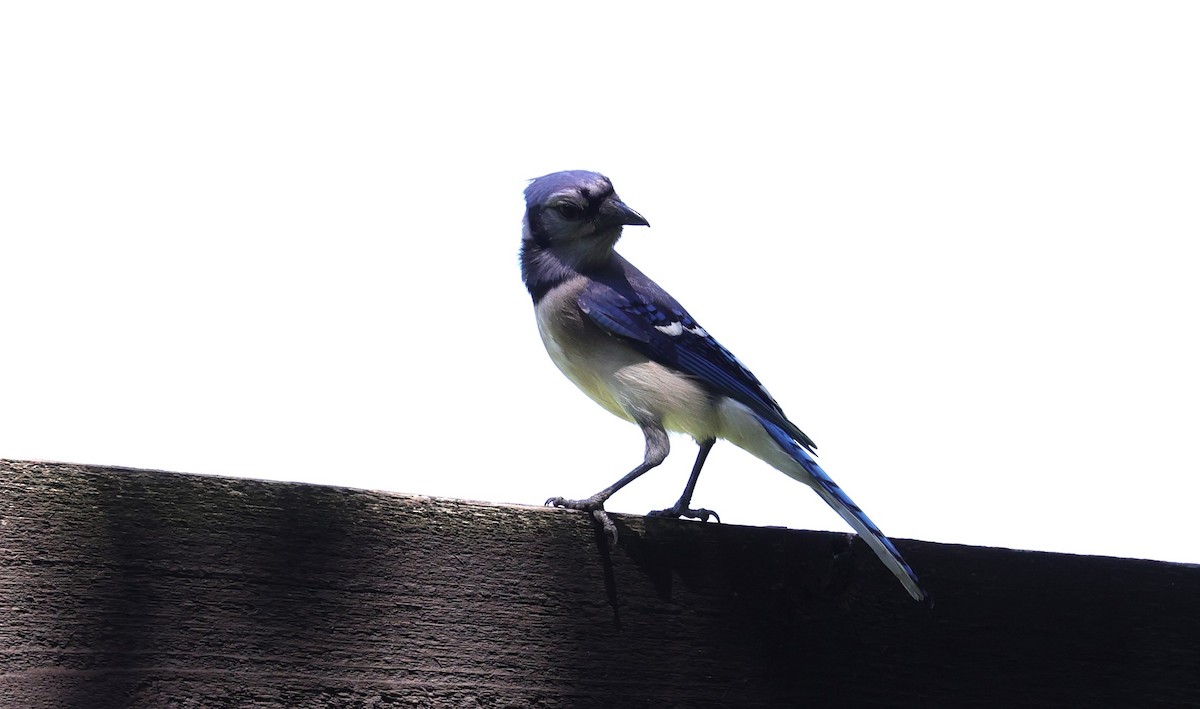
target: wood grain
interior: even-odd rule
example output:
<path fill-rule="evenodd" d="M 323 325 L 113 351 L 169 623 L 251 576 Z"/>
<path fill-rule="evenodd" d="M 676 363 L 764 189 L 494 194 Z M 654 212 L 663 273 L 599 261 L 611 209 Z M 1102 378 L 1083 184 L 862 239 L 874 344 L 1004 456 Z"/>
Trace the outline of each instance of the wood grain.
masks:
<path fill-rule="evenodd" d="M 937 601 L 933 609 L 914 603 L 861 542 L 847 535 L 614 516 L 621 538 L 611 549 L 585 513 L 496 505 L 309 485 L 64 464 L 0 460 L 0 703 L 4 707 L 834 707 L 1133 707 L 1200 705 L 1200 568 L 1169 563 L 1040 553 L 896 540 Z"/>

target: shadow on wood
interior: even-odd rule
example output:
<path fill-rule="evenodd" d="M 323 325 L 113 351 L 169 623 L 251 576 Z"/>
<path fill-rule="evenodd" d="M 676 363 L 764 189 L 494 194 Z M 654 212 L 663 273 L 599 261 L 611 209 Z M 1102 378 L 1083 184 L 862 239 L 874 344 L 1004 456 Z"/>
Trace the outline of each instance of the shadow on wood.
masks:
<path fill-rule="evenodd" d="M 585 513 L 482 504 L 329 487 L 61 464 L 0 461 L 0 706 L 11 707 L 773 707 L 995 707 L 1195 706 L 1200 704 L 1200 568 L 1167 563 L 896 541 L 938 601 L 933 609 L 914 603 L 863 543 L 848 535 L 615 516 L 621 539 L 611 550 Z"/>

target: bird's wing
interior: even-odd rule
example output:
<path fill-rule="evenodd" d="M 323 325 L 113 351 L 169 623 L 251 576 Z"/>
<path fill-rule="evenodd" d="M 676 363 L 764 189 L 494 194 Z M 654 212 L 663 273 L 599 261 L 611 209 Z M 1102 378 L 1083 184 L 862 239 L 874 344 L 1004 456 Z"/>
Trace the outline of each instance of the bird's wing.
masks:
<path fill-rule="evenodd" d="M 624 281 L 616 287 L 597 281 L 591 282 L 578 297 L 578 306 L 593 322 L 612 335 L 623 339 L 642 354 L 661 364 L 671 367 L 702 382 L 717 392 L 741 402 L 766 419 L 787 431 L 797 442 L 810 450 L 815 449 L 815 443 L 785 417 L 780 407 L 755 376 L 735 357 L 709 334 L 668 294 L 647 279 L 636 289 Z"/>

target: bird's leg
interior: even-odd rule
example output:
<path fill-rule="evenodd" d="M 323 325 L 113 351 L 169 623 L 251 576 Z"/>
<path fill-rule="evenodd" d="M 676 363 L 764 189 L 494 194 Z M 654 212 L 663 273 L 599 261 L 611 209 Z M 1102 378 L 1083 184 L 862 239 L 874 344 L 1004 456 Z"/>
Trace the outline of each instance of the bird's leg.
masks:
<path fill-rule="evenodd" d="M 719 523 L 720 519 L 716 512 L 704 508 L 696 509 L 690 508 L 691 500 L 700 472 L 709 452 L 715 443 L 715 439 L 711 438 L 699 442 L 699 452 L 682 496 L 671 508 L 649 512 L 649 516 L 678 517 L 685 517 L 708 521 L 709 517 L 714 517 Z"/>
<path fill-rule="evenodd" d="M 601 523 L 615 544 L 617 536 L 617 529 L 605 512 L 603 507 L 608 498 L 646 472 L 662 463 L 668 455 L 670 448 L 669 439 L 665 430 L 657 424 L 640 424 L 645 438 L 645 453 L 643 462 L 615 483 L 588 498 L 577 500 L 572 500 L 561 497 L 553 497 L 546 500 L 545 505 L 591 512 L 594 518 Z"/>

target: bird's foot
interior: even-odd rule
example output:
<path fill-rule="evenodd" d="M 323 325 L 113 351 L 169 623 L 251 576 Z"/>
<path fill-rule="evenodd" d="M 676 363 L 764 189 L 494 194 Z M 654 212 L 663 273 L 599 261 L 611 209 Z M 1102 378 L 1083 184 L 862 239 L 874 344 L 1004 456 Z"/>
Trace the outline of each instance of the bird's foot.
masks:
<path fill-rule="evenodd" d="M 714 511 L 704 508 L 694 509 L 677 503 L 673 507 L 661 510 L 650 511 L 647 516 L 654 517 L 687 518 L 696 519 L 706 523 L 710 517 L 715 519 L 719 524 L 720 520 L 719 515 Z"/>
<path fill-rule="evenodd" d="M 603 510 L 604 500 L 594 496 L 592 497 L 578 500 L 574 500 L 561 497 L 552 497 L 546 500 L 544 504 L 548 506 L 585 511 Z"/>
<path fill-rule="evenodd" d="M 608 535 L 612 544 L 616 544 L 618 536 L 617 528 L 603 508 L 604 501 L 595 497 L 578 500 L 572 500 L 561 497 L 553 497 L 546 500 L 545 504 L 549 506 L 590 512 L 594 519 L 601 524 L 602 528 Z"/>

